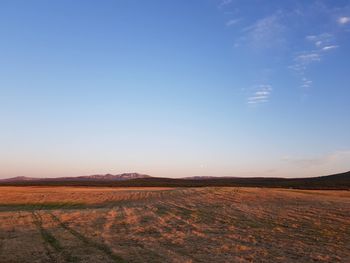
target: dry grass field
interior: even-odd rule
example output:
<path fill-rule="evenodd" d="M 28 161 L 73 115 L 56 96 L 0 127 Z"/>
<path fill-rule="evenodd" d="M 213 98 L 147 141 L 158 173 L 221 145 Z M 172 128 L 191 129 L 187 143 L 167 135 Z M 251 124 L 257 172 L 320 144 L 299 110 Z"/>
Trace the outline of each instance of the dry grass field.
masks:
<path fill-rule="evenodd" d="M 0 187 L 0 262 L 127 262 L 350 262 L 350 191 L 314 191 L 283 189 L 243 188 L 95 188 L 70 187 Z"/>

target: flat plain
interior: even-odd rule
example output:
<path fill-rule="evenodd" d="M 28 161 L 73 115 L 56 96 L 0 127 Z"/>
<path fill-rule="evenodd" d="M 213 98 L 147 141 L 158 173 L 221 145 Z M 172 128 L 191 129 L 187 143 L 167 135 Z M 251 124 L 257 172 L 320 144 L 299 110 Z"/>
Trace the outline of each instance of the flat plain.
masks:
<path fill-rule="evenodd" d="M 208 187 L 198 188 L 154 188 L 62 187 L 0 187 L 0 262 L 167 262 L 350 262 L 350 191 L 301 190 L 289 189 Z"/>

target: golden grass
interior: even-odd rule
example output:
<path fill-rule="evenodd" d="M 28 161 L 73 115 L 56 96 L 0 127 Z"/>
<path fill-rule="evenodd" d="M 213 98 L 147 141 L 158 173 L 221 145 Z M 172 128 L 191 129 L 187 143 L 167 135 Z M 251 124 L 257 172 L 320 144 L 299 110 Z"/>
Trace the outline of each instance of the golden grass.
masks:
<path fill-rule="evenodd" d="M 350 262 L 350 191 L 306 191 L 287 189 L 232 188 L 193 188 L 185 189 L 155 188 L 99 188 L 77 187 L 0 187 L 0 262 L 240 262 Z"/>

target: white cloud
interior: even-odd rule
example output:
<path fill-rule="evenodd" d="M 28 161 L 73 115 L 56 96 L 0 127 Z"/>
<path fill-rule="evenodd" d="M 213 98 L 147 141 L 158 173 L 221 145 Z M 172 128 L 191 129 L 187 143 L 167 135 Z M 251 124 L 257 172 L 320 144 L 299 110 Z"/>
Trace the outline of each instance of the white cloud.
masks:
<path fill-rule="evenodd" d="M 295 57 L 295 61 L 302 64 L 302 65 L 306 65 L 312 63 L 312 62 L 316 62 L 321 60 L 321 57 L 319 53 L 315 51 L 310 51 L 312 52 L 306 52 Z"/>
<path fill-rule="evenodd" d="M 227 27 L 235 25 L 241 21 L 241 19 L 232 19 L 228 21 L 227 20 L 226 26 L 229 26 Z"/>
<path fill-rule="evenodd" d="M 301 87 L 307 89 L 311 87 L 313 82 L 311 81 L 313 80 L 310 80 L 304 77 L 303 79 L 302 77 L 302 83 Z"/>
<path fill-rule="evenodd" d="M 313 82 L 309 79 L 305 77 L 305 73 L 309 65 L 313 63 L 320 62 L 322 57 L 320 51 L 318 50 L 315 50 L 311 51 L 307 51 L 302 53 L 297 54 L 294 58 L 294 62 L 293 66 L 288 67 L 297 73 L 302 77 L 301 79 L 301 83 L 300 87 L 304 89 L 307 89 L 311 87 Z"/>
<path fill-rule="evenodd" d="M 321 49 L 324 51 L 335 49 L 339 47 L 336 45 L 329 45 L 331 46 L 326 46 Z"/>
<path fill-rule="evenodd" d="M 321 1 L 316 3 L 310 3 L 296 4 L 294 9 L 286 9 L 282 7 L 275 9 L 269 9 L 270 13 L 266 15 L 265 10 L 260 10 L 255 14 L 249 16 L 243 12 L 249 12 L 250 8 L 247 9 L 240 7 L 239 11 L 232 12 L 231 20 L 226 19 L 226 27 L 240 28 L 240 34 L 236 35 L 235 42 L 233 46 L 237 49 L 243 48 L 250 49 L 250 51 L 269 55 L 271 63 L 287 59 L 290 63 L 290 68 L 299 80 L 304 92 L 314 84 L 307 75 L 309 67 L 321 62 L 326 62 L 327 55 L 334 51 L 342 44 L 337 42 L 341 39 L 340 35 L 349 32 L 347 26 L 343 26 L 341 31 L 338 25 L 350 25 L 350 19 L 349 13 L 350 9 L 350 4 L 340 8 L 332 8 Z M 230 10 L 239 5 L 236 0 L 220 0 L 221 6 L 230 4 Z M 265 99 L 257 96 L 252 96 L 248 103 L 254 104 L 261 100 Z M 304 32 L 308 32 L 301 41 L 306 40 L 301 44 L 296 37 Z M 314 17 L 318 18 L 318 24 L 312 27 L 307 26 L 315 23 Z M 318 31 L 325 28 L 328 31 Z M 294 54 L 291 58 L 288 54 Z M 260 81 L 266 81 L 260 77 Z"/>
<path fill-rule="evenodd" d="M 258 104 L 268 102 L 272 90 L 272 86 L 268 84 L 262 84 L 255 87 L 255 91 L 252 96 L 248 97 L 247 102 L 249 104 Z"/>
<path fill-rule="evenodd" d="M 248 41 L 250 45 L 254 48 L 259 48 L 257 49 L 266 48 L 270 48 L 275 47 L 283 42 L 284 42 L 283 33 L 285 30 L 285 26 L 280 23 L 278 15 L 272 15 L 261 19 L 257 21 L 253 24 L 243 29 L 243 32 L 246 33 L 243 39 Z"/>
<path fill-rule="evenodd" d="M 340 25 L 344 25 L 348 23 L 350 23 L 350 17 L 342 16 L 344 17 L 339 17 L 337 21 Z"/>
<path fill-rule="evenodd" d="M 271 91 L 257 91 L 255 94 L 258 96 L 268 96 L 270 92 Z"/>
<path fill-rule="evenodd" d="M 325 53 L 335 49 L 339 47 L 339 46 L 335 44 L 335 39 L 334 35 L 326 32 L 316 35 L 309 35 L 305 37 L 305 40 L 311 43 L 314 47 L 313 49 L 297 53 L 294 57 L 294 64 L 288 67 L 298 73 L 302 77 L 301 82 L 301 88 L 310 88 L 312 85 L 312 81 L 306 78 L 305 77 L 306 71 L 310 64 L 317 63 L 321 61 Z"/>
<path fill-rule="evenodd" d="M 219 8 L 223 7 L 232 3 L 232 0 L 222 0 L 219 5 Z"/>
<path fill-rule="evenodd" d="M 315 35 L 310 35 L 306 36 L 306 40 L 313 43 L 314 44 L 316 48 L 322 48 L 325 46 L 334 44 L 335 40 L 333 35 L 329 33 L 321 33 L 323 34 Z"/>

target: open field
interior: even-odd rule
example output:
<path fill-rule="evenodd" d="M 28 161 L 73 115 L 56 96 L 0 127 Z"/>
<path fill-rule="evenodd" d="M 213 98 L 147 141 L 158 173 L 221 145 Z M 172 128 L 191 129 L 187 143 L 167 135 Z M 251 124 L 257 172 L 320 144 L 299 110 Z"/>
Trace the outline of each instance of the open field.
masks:
<path fill-rule="evenodd" d="M 50 187 L 0 187 L 0 262 L 350 262 L 350 191 L 335 191 L 251 188 L 124 188 Z"/>

